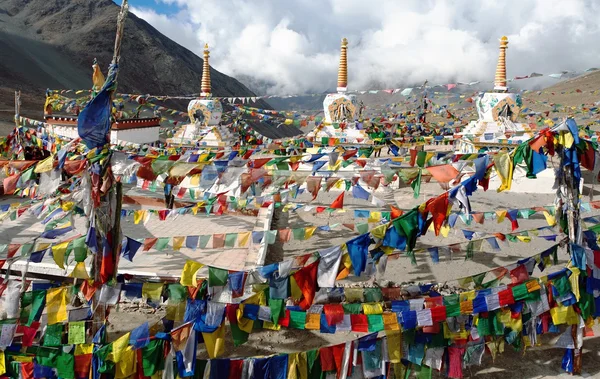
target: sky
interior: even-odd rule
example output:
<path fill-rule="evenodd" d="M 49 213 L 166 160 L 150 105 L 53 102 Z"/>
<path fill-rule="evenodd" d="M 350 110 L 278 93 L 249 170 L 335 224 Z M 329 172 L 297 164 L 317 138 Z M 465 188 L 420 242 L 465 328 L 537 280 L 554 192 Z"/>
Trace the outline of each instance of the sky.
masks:
<path fill-rule="evenodd" d="M 600 2 L 593 0 L 476 0 L 161 0 L 130 0 L 130 10 L 167 36 L 200 56 L 205 42 L 210 45 L 212 67 L 243 82 L 260 95 L 275 95 L 319 93 L 335 89 L 341 37 L 348 38 L 349 79 L 348 88 L 354 90 L 400 88 L 423 84 L 426 79 L 432 84 L 493 80 L 498 54 L 499 37 L 508 35 L 507 67 L 508 77 L 523 76 L 534 72 L 549 74 L 565 71 L 583 71 L 592 67 L 600 67 Z M 518 81 L 521 86 L 535 85 L 536 80 Z"/>

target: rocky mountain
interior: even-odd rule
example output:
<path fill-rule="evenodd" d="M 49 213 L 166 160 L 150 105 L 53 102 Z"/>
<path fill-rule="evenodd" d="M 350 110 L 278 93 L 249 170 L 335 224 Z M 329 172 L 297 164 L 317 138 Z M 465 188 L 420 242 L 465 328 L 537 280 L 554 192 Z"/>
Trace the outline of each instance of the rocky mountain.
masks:
<path fill-rule="evenodd" d="M 91 88 L 92 59 L 97 58 L 105 75 L 112 57 L 117 15 L 120 7 L 111 0 L 1 0 L 0 5 L 0 115 L 3 119 L 12 118 L 14 89 L 22 89 L 24 114 L 40 118 L 46 88 L 58 89 Z M 200 57 L 166 37 L 145 21 L 129 12 L 124 33 L 118 87 L 118 92 L 166 95 L 199 93 L 203 61 Z M 214 96 L 255 96 L 248 88 L 235 79 L 211 69 L 213 92 Z M 264 108 L 270 107 L 266 102 L 256 104 Z"/>

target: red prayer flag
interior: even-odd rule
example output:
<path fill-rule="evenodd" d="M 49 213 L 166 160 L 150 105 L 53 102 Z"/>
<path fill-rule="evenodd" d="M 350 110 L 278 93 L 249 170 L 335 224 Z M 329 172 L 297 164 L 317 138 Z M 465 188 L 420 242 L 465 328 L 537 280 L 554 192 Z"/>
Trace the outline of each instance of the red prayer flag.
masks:
<path fill-rule="evenodd" d="M 298 305 L 305 310 L 309 308 L 312 305 L 317 285 L 317 273 L 318 265 L 319 261 L 316 261 L 298 271 L 293 275 L 295 280 L 303 295 L 302 299 Z"/>
<path fill-rule="evenodd" d="M 390 205 L 391 211 L 391 218 L 392 220 L 397 218 L 401 216 L 404 212 L 400 209 L 395 207 L 392 205 Z"/>
<path fill-rule="evenodd" d="M 525 265 L 521 264 L 514 269 L 510 271 L 511 280 L 513 284 L 517 284 L 522 283 L 528 280 L 529 278 L 529 274 Z"/>
<path fill-rule="evenodd" d="M 158 239 L 159 238 L 147 238 L 144 240 L 143 247 L 143 251 L 149 251 L 156 243 Z"/>
<path fill-rule="evenodd" d="M 329 207 L 329 208 L 334 209 L 341 209 L 343 208 L 344 192 L 342 192 L 331 204 Z"/>
<path fill-rule="evenodd" d="M 335 325 L 343 321 L 344 315 L 344 310 L 342 304 L 326 304 L 323 308 L 328 325 L 331 326 Z"/>
<path fill-rule="evenodd" d="M 332 347 L 324 347 L 320 349 L 319 350 L 319 354 L 321 366 L 321 370 L 324 372 L 331 371 L 335 371 L 336 369 L 334 357 Z"/>
<path fill-rule="evenodd" d="M 92 358 L 92 354 L 86 354 L 82 355 L 74 355 L 74 369 L 75 377 L 80 378 L 87 378 L 89 375 L 91 366 Z"/>
<path fill-rule="evenodd" d="M 242 377 L 242 371 L 244 359 L 239 359 L 237 360 L 231 360 L 230 362 L 229 375 L 229 379 L 238 379 Z"/>
<path fill-rule="evenodd" d="M 515 300 L 511 288 L 508 288 L 508 289 L 501 291 L 498 293 L 499 299 L 499 303 L 501 307 L 513 304 L 515 303 Z"/>
<path fill-rule="evenodd" d="M 368 320 L 367 315 L 361 314 L 352 314 L 350 315 L 351 319 L 351 330 L 354 332 L 368 332 Z"/>
<path fill-rule="evenodd" d="M 416 163 L 416 159 L 418 151 L 415 149 L 411 149 L 409 150 L 410 156 L 409 166 L 414 167 L 415 163 Z"/>
<path fill-rule="evenodd" d="M 14 174 L 12 175 L 7 177 L 3 179 L 4 193 L 5 195 L 9 195 L 14 193 L 16 189 L 16 186 L 20 176 L 20 174 Z"/>

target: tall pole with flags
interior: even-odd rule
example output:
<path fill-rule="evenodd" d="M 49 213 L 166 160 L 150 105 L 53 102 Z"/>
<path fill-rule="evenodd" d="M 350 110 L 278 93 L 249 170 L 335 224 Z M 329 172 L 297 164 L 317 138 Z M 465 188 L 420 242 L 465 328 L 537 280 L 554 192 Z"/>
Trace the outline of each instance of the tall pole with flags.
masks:
<path fill-rule="evenodd" d="M 114 176 L 111 169 L 110 132 L 112 121 L 112 99 L 116 89 L 124 28 L 128 10 L 128 0 L 123 0 L 118 17 L 113 56 L 107 77 L 102 87 L 98 92 L 84 108 L 78 118 L 78 134 L 82 141 L 93 154 L 99 158 L 88 167 L 91 178 L 91 194 L 93 207 L 89 215 L 90 224 L 88 230 L 88 245 L 95 254 L 92 264 L 92 271 L 95 288 L 99 288 L 104 284 L 115 279 L 121 243 L 120 217 L 122 198 L 122 184 Z M 106 314 L 105 305 L 101 303 L 100 298 L 101 291 L 96 291 L 92 304 L 93 313 L 92 334 L 95 335 L 105 322 Z"/>

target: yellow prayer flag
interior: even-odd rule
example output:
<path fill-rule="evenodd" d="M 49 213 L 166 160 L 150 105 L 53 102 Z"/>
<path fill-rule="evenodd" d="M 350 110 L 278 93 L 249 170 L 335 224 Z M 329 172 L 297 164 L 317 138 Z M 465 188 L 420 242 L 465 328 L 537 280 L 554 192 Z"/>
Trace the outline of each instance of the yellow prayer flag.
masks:
<path fill-rule="evenodd" d="M 225 351 L 225 323 L 223 322 L 217 329 L 214 333 L 202 333 L 206 348 L 209 358 L 213 359 L 223 355 Z"/>
<path fill-rule="evenodd" d="M 549 226 L 553 226 L 556 225 L 556 220 L 555 216 L 551 215 L 548 211 L 543 211 L 543 213 Z"/>
<path fill-rule="evenodd" d="M 319 330 L 320 328 L 320 314 L 316 313 L 306 313 L 305 324 L 305 329 L 308 330 Z"/>
<path fill-rule="evenodd" d="M 380 212 L 369 212 L 368 223 L 376 223 L 380 221 L 382 216 L 382 213 Z"/>
<path fill-rule="evenodd" d="M 505 190 L 510 190 L 512 182 L 512 177 L 514 168 L 513 166 L 512 157 L 507 153 L 500 153 L 493 156 L 495 170 L 499 177 L 501 181 L 501 185 L 497 190 L 497 192 L 501 192 Z"/>
<path fill-rule="evenodd" d="M 42 173 L 50 171 L 53 169 L 53 165 L 54 155 L 51 155 L 37 164 L 34 170 L 34 173 Z"/>
<path fill-rule="evenodd" d="M 173 242 L 173 248 L 175 251 L 179 251 L 183 245 L 183 244 L 185 240 L 185 236 L 177 236 L 172 238 Z"/>
<path fill-rule="evenodd" d="M 179 322 L 183 321 L 185 314 L 186 307 L 187 303 L 185 301 L 181 301 L 181 302 L 173 304 L 174 303 L 168 303 L 166 307 L 166 313 L 165 318 L 172 321 Z"/>
<path fill-rule="evenodd" d="M 140 223 L 142 221 L 144 212 L 146 211 L 142 210 L 135 210 L 133 214 L 134 214 L 134 224 L 136 225 Z"/>
<path fill-rule="evenodd" d="M 67 211 L 71 210 L 74 207 L 75 203 L 73 202 L 63 202 L 61 205 L 61 209 L 66 212 Z"/>
<path fill-rule="evenodd" d="M 363 303 L 362 306 L 365 315 L 376 315 L 381 314 L 383 313 L 383 309 L 381 304 L 379 303 Z"/>
<path fill-rule="evenodd" d="M 385 332 L 386 334 L 388 350 L 389 359 L 391 363 L 398 363 L 401 361 L 402 353 L 402 333 L 398 330 L 386 330 Z"/>
<path fill-rule="evenodd" d="M 520 332 L 522 330 L 523 326 L 521 315 L 519 314 L 517 318 L 513 318 L 510 309 L 503 309 L 498 312 L 498 319 L 507 327 L 511 329 L 516 332 Z"/>
<path fill-rule="evenodd" d="M 531 242 L 531 238 L 530 236 L 526 236 L 518 235 L 519 236 L 515 236 L 522 242 L 528 243 Z"/>
<path fill-rule="evenodd" d="M 237 311 L 236 312 L 236 316 L 238 324 L 239 329 L 247 333 L 251 333 L 253 328 L 253 320 L 247 319 L 243 317 L 244 306 L 243 302 L 242 304 L 240 304 Z"/>
<path fill-rule="evenodd" d="M 263 328 L 266 329 L 277 331 L 281 329 L 281 325 L 277 324 L 277 325 L 271 322 L 267 321 L 263 321 Z"/>
<path fill-rule="evenodd" d="M 129 346 L 122 352 L 120 360 L 115 366 L 115 379 L 125 378 L 129 378 L 133 376 L 137 370 L 137 352 L 133 348 L 133 346 Z"/>
<path fill-rule="evenodd" d="M 158 302 L 160 301 L 163 289 L 163 283 L 154 283 L 144 282 L 142 288 L 142 296 L 144 299 L 148 299 L 153 302 Z"/>
<path fill-rule="evenodd" d="M 46 309 L 48 321 L 48 324 L 54 324 L 67 321 L 68 317 L 67 312 L 67 299 L 68 291 L 70 287 L 57 287 L 59 288 L 48 289 L 46 293 Z"/>
<path fill-rule="evenodd" d="M 287 379 L 308 379 L 308 364 L 306 352 L 299 353 L 290 353 L 288 362 Z"/>
<path fill-rule="evenodd" d="M 400 330 L 400 328 L 398 322 L 398 317 L 396 313 L 391 313 L 387 312 L 389 313 L 383 313 L 382 316 L 384 324 L 384 329 L 387 331 L 393 331 Z"/>
<path fill-rule="evenodd" d="M 497 219 L 497 223 L 502 223 L 504 220 L 507 214 L 507 210 L 498 210 L 496 211 Z"/>
<path fill-rule="evenodd" d="M 129 332 L 112 342 L 112 352 L 108 355 L 107 359 L 112 361 L 116 363 L 120 362 L 124 356 L 123 352 L 124 353 L 129 344 L 130 337 L 131 333 Z"/>
<path fill-rule="evenodd" d="M 383 239 L 385 236 L 386 230 L 387 232 L 388 225 L 384 224 L 376 227 L 371 230 L 371 234 L 376 238 Z"/>
<path fill-rule="evenodd" d="M 475 299 L 476 295 L 476 292 L 474 291 L 468 291 L 459 294 L 459 299 L 461 302 L 464 301 L 471 300 Z"/>
<path fill-rule="evenodd" d="M 64 258 L 67 248 L 68 244 L 69 246 L 70 241 L 66 241 L 52 246 L 52 250 L 53 258 L 56 264 L 62 269 L 64 269 Z"/>
<path fill-rule="evenodd" d="M 198 187 L 200 182 L 201 176 L 200 174 L 195 174 L 190 177 L 190 185 L 193 187 Z"/>
<path fill-rule="evenodd" d="M 78 262 L 75 266 L 73 270 L 69 275 L 70 277 L 82 279 L 90 279 L 84 262 Z"/>
<path fill-rule="evenodd" d="M 579 316 L 573 308 L 572 306 L 565 306 L 557 304 L 557 306 L 550 309 L 550 313 L 552 318 L 552 321 L 554 325 L 566 324 L 570 325 L 579 324 Z"/>
<path fill-rule="evenodd" d="M 307 227 L 305 228 L 305 232 L 304 239 L 306 240 L 311 238 L 315 232 L 317 228 L 318 227 L 315 226 L 311 227 Z"/>
<path fill-rule="evenodd" d="M 2 375 L 6 373 L 6 365 L 4 351 L 0 351 L 0 375 Z"/>
<path fill-rule="evenodd" d="M 342 256 L 342 263 L 345 267 L 349 269 L 352 267 L 352 263 L 350 257 L 348 253 L 344 253 Z"/>
<path fill-rule="evenodd" d="M 248 247 L 251 235 L 252 232 L 246 232 L 242 233 L 239 233 L 238 236 L 238 246 L 241 247 Z"/>
<path fill-rule="evenodd" d="M 298 301 L 302 298 L 303 295 L 302 292 L 297 284 L 297 283 L 293 276 L 290 276 L 290 287 L 291 295 L 293 300 Z"/>
<path fill-rule="evenodd" d="M 16 362 L 25 363 L 33 362 L 33 356 L 12 356 L 11 359 Z"/>
<path fill-rule="evenodd" d="M 440 231 L 441 235 L 445 238 L 447 238 L 449 234 L 451 228 L 446 224 L 445 224 L 441 226 Z M 433 226 L 433 223 L 432 224 Z"/>
<path fill-rule="evenodd" d="M 92 354 L 93 350 L 94 344 L 77 344 L 75 346 L 74 356 L 83 355 Z"/>
<path fill-rule="evenodd" d="M 180 282 L 181 286 L 188 286 L 197 287 L 197 281 L 196 274 L 204 265 L 195 261 L 191 260 L 187 260 L 182 271 Z"/>
<path fill-rule="evenodd" d="M 575 296 L 577 301 L 581 300 L 580 299 L 580 292 L 579 281 L 580 271 L 578 268 L 574 267 L 570 267 L 569 269 L 572 273 L 569 279 L 571 286 L 571 290 Z"/>

